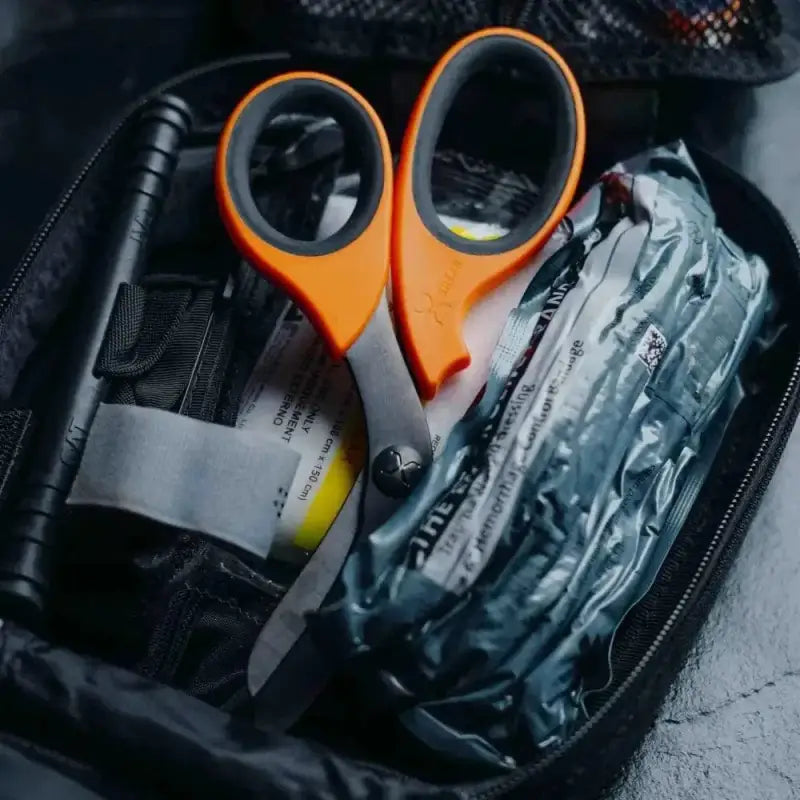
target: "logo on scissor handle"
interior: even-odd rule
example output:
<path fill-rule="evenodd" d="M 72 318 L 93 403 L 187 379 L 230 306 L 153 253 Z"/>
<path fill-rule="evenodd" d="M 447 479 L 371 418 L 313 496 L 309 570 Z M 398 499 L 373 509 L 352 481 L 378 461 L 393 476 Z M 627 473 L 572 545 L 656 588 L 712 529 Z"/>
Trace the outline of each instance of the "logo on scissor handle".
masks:
<path fill-rule="evenodd" d="M 443 326 L 445 322 L 443 311 L 452 308 L 452 303 L 438 300 L 430 293 L 423 294 L 423 302 L 414 308 L 415 312 L 421 314 L 430 314 L 434 320 L 438 325 Z"/>
<path fill-rule="evenodd" d="M 458 258 L 454 258 L 442 275 L 437 285 L 434 293 L 427 292 L 422 295 L 422 301 L 413 309 L 418 314 L 430 314 L 436 323 L 441 326 L 445 325 L 446 309 L 452 309 L 453 305 L 448 298 L 459 274 L 463 266 L 463 262 Z"/>

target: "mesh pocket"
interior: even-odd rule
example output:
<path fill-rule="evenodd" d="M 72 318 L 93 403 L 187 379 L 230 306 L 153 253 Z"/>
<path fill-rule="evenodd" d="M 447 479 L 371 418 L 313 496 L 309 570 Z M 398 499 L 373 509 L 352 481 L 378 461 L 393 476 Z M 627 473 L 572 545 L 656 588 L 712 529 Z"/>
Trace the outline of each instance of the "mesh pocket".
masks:
<path fill-rule="evenodd" d="M 755 48 L 780 33 L 781 19 L 773 0 L 619 0 L 527 0 L 518 14 L 507 21 L 542 33 L 549 38 L 576 42 L 583 38 L 597 42 L 631 39 L 638 41 L 661 41 L 695 48 L 720 50 L 732 46 Z"/>
<path fill-rule="evenodd" d="M 284 13 L 285 33 L 296 48 L 332 55 L 363 57 L 374 54 L 429 61 L 439 56 L 445 47 L 467 33 L 491 24 L 513 25 L 535 33 L 560 48 L 582 79 L 659 78 L 674 76 L 710 77 L 751 82 L 776 78 L 793 71 L 800 62 L 800 49 L 795 35 L 798 12 L 794 0 L 293 0 Z M 257 6 L 260 0 L 251 0 L 249 7 Z"/>
<path fill-rule="evenodd" d="M 560 42 L 589 76 L 594 69 L 607 77 L 643 75 L 657 77 L 668 75 L 693 74 L 744 80 L 769 77 L 770 73 L 782 71 L 781 56 L 772 48 L 783 32 L 783 20 L 775 0 L 527 0 L 517 14 L 507 21 L 533 31 L 549 41 Z"/>

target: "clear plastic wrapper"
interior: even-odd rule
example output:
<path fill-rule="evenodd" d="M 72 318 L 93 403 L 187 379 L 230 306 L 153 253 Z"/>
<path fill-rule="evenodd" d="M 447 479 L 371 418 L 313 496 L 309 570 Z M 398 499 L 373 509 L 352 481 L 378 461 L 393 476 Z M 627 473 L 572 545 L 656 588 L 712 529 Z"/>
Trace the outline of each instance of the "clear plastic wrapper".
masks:
<path fill-rule="evenodd" d="M 520 305 L 510 314 L 481 397 L 451 434 L 439 458 L 409 502 L 391 520 L 356 544 L 338 581 L 334 599 L 310 621 L 316 641 L 337 661 L 349 659 L 378 680 L 362 680 L 365 707 L 391 708 L 410 731 L 431 748 L 455 758 L 508 767 L 564 740 L 585 715 L 585 694 L 607 683 L 612 636 L 626 613 L 648 589 L 690 510 L 728 423 L 744 392 L 738 371 L 762 329 L 771 307 L 767 268 L 759 258 L 747 255 L 718 227 L 702 181 L 683 145 L 654 150 L 609 171 L 572 212 L 570 240 L 541 266 Z"/>

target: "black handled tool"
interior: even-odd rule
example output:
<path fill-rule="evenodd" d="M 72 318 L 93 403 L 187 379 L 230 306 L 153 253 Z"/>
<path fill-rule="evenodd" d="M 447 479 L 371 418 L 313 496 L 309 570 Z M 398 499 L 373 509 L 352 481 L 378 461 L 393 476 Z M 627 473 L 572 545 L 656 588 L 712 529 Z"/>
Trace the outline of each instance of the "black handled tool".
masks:
<path fill-rule="evenodd" d="M 58 521 L 78 470 L 91 424 L 108 387 L 108 380 L 95 376 L 95 364 L 121 284 L 137 282 L 145 267 L 148 242 L 167 195 L 180 150 L 191 123 L 191 111 L 184 101 L 174 96 L 163 95 L 152 100 L 142 109 L 133 138 L 131 169 L 119 196 L 119 213 L 109 237 L 106 255 L 84 282 L 80 320 L 82 326 L 67 349 L 48 410 L 44 414 L 30 452 L 30 461 L 24 469 L 24 480 L 8 529 L 0 534 L 0 614 L 34 626 L 41 620 L 51 579 Z"/>

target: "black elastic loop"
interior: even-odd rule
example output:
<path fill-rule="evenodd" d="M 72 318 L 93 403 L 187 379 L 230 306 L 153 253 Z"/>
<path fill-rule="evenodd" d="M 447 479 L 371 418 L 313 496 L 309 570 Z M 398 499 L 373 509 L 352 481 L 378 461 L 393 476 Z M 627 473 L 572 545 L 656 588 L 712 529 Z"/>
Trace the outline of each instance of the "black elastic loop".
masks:
<path fill-rule="evenodd" d="M 358 100 L 338 87 L 323 81 L 310 78 L 296 78 L 268 87 L 254 97 L 241 112 L 232 130 L 226 155 L 226 177 L 230 195 L 240 216 L 250 229 L 265 241 L 283 251 L 299 255 L 320 256 L 340 250 L 356 239 L 367 227 L 376 213 L 385 181 L 381 141 L 372 118 Z M 331 116 L 341 126 L 347 143 L 355 148 L 359 155 L 361 176 L 358 198 L 350 218 L 337 232 L 322 241 L 303 241 L 286 236 L 269 223 L 258 210 L 250 185 L 250 165 L 252 152 L 260 133 L 270 121 L 285 111 Z"/>
<path fill-rule="evenodd" d="M 571 172 L 576 153 L 578 129 L 578 115 L 570 85 L 560 66 L 546 52 L 527 40 L 504 34 L 496 34 L 474 41 L 453 57 L 444 69 L 433 89 L 420 121 L 412 170 L 412 189 L 415 203 L 421 219 L 431 233 L 451 248 L 467 254 L 495 254 L 512 250 L 532 238 L 552 214 L 562 196 Z M 446 117 L 456 97 L 468 79 L 487 68 L 500 66 L 515 67 L 532 74 L 540 80 L 554 113 L 555 135 L 555 151 L 550 160 L 535 208 L 506 235 L 497 239 L 482 241 L 469 240 L 454 233 L 441 221 L 434 204 L 431 187 L 431 171 L 436 146 Z"/>

